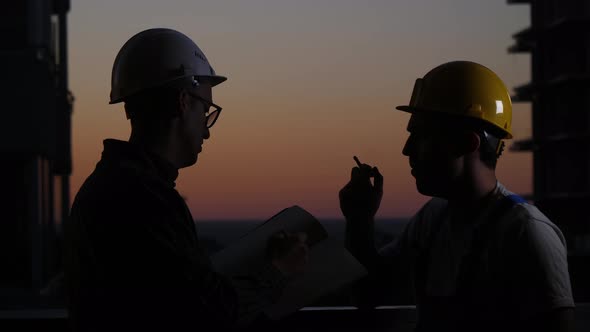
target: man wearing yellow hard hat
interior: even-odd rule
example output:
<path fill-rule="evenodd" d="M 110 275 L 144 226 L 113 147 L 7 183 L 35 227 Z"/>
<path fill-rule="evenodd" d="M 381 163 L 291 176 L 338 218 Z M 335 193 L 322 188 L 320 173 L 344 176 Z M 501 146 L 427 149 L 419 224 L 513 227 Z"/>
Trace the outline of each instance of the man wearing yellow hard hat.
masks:
<path fill-rule="evenodd" d="M 360 288 L 363 303 L 377 304 L 384 289 L 400 288 L 399 295 L 413 283 L 412 295 L 417 305 L 418 331 L 561 331 L 571 329 L 574 305 L 568 271 L 565 241 L 561 231 L 536 207 L 508 190 L 496 179 L 495 168 L 504 146 L 503 140 L 511 138 L 512 106 L 508 91 L 501 79 L 491 70 L 477 63 L 466 61 L 455 61 L 438 66 L 416 81 L 410 103 L 396 108 L 411 114 L 407 128 L 409 135 L 402 152 L 408 159 L 420 194 L 433 197 L 413 217 L 398 240 L 382 248 L 375 248 L 373 238 L 374 217 L 379 207 L 383 190 L 383 178 L 377 168 L 362 164 L 353 168 L 350 182 L 340 191 L 340 205 L 347 222 L 347 247 L 370 270 L 370 276 Z"/>

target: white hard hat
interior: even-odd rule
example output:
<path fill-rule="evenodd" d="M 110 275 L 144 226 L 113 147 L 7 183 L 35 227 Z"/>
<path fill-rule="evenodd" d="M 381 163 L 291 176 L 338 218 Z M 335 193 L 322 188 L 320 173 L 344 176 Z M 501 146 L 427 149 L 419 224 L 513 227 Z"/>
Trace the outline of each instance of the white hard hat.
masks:
<path fill-rule="evenodd" d="M 179 79 L 191 77 L 197 82 L 205 82 L 214 86 L 225 81 L 226 77 L 217 75 L 202 51 L 189 37 L 177 31 L 170 29 L 158 28 L 143 31 L 130 38 L 123 46 L 115 58 L 112 73 L 110 104 L 114 104 L 122 101 L 126 98 L 143 90 L 163 85 Z"/>

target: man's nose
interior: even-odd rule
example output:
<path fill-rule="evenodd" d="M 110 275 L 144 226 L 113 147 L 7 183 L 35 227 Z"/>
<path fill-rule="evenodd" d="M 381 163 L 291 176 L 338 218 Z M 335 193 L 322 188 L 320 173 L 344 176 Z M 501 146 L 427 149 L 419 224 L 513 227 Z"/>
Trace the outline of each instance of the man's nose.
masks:
<path fill-rule="evenodd" d="M 406 141 L 402 150 L 402 154 L 406 156 L 409 156 L 410 152 L 410 139 L 409 137 Z"/>
<path fill-rule="evenodd" d="M 210 135 L 210 131 L 209 128 L 205 127 L 205 129 L 203 133 L 203 139 L 209 139 Z"/>

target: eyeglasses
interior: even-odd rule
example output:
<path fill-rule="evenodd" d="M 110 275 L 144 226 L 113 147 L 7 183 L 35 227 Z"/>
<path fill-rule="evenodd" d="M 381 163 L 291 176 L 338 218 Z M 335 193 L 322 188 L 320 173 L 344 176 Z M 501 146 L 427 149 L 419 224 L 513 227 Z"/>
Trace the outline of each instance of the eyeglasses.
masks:
<path fill-rule="evenodd" d="M 206 115 L 206 126 L 208 129 L 212 127 L 214 125 L 218 118 L 223 108 L 219 106 L 210 101 L 203 98 L 197 95 L 190 93 L 188 93 L 188 94 L 205 104 L 206 108 L 205 117 Z M 213 112 L 209 109 L 214 108 Z"/>

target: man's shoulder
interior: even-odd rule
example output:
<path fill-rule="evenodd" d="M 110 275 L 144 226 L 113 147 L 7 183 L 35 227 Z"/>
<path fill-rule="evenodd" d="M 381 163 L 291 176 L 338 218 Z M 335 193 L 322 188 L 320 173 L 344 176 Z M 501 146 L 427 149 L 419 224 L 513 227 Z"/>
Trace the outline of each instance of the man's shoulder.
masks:
<path fill-rule="evenodd" d="M 518 234 L 521 239 L 527 239 L 532 241 L 541 242 L 549 241 L 556 242 L 560 242 L 565 245 L 565 239 L 559 227 L 555 224 L 535 206 L 531 204 L 519 204 L 514 209 L 512 216 L 513 220 L 519 221 Z"/>
<path fill-rule="evenodd" d="M 114 213 L 118 210 L 122 209 L 142 207 L 146 208 L 145 202 L 148 201 L 151 194 L 149 189 L 138 177 L 131 172 L 125 169 L 115 169 L 111 168 L 106 170 L 98 166 L 87 178 L 82 185 L 76 195 L 73 203 L 72 210 L 80 209 L 97 214 L 102 214 L 110 212 Z"/>
<path fill-rule="evenodd" d="M 114 196 L 127 194 L 130 191 L 136 191 L 141 189 L 141 184 L 133 173 L 123 169 L 104 169 L 98 166 L 86 179 L 80 188 L 79 193 L 86 194 L 91 196 L 96 195 L 110 195 Z"/>
<path fill-rule="evenodd" d="M 506 232 L 517 232 L 518 238 L 541 238 L 557 240 L 564 243 L 564 239 L 560 229 L 537 207 L 532 203 L 519 198 L 514 198 L 515 194 L 503 187 L 501 193 L 506 199 L 511 200 L 509 211 L 505 215 L 503 219 L 511 222 L 505 224 L 513 226 L 504 228 Z"/>

